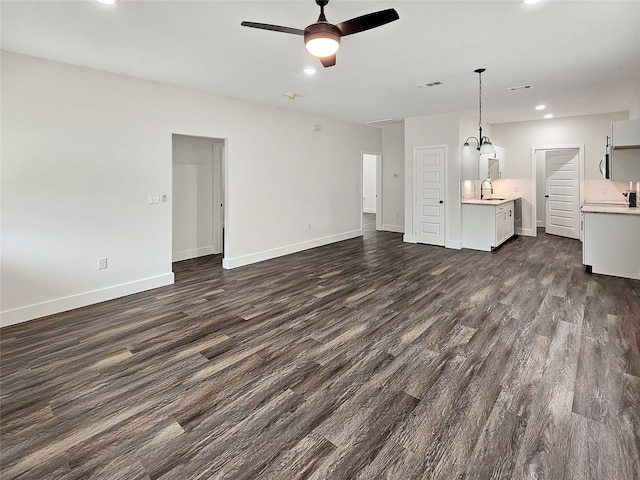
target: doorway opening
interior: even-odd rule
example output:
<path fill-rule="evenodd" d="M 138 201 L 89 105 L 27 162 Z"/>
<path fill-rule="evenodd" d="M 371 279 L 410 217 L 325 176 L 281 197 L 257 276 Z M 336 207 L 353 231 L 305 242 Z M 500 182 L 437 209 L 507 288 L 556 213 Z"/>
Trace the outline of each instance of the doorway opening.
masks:
<path fill-rule="evenodd" d="M 532 148 L 532 165 L 533 221 L 538 229 L 542 229 L 545 233 L 578 239 L 580 238 L 580 206 L 583 200 L 584 170 L 584 147 L 580 145 L 564 145 L 562 146 L 536 147 Z"/>
<path fill-rule="evenodd" d="M 211 255 L 216 265 L 222 264 L 222 256 L 224 249 L 224 206 L 225 190 L 224 173 L 225 139 L 172 134 L 172 262 L 176 262 Z"/>
<path fill-rule="evenodd" d="M 381 177 L 382 167 L 382 154 L 375 152 L 362 152 L 362 206 L 361 210 L 362 214 L 361 225 L 363 232 L 378 230 L 382 230 L 382 181 Z"/>

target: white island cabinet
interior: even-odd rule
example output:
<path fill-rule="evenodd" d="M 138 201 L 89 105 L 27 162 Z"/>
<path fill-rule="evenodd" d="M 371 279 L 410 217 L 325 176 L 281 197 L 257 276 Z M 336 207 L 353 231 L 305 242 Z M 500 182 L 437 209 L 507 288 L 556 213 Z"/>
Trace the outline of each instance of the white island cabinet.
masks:
<path fill-rule="evenodd" d="M 624 207 L 590 206 L 583 206 L 584 225 L 583 246 L 583 264 L 591 268 L 592 273 L 595 273 L 634 279 L 640 279 L 640 209 Z"/>
<path fill-rule="evenodd" d="M 467 200 L 462 202 L 463 230 L 463 238 L 462 247 L 479 250 L 489 251 L 499 246 L 514 235 L 515 226 L 514 203 L 514 198 L 495 200 Z"/>

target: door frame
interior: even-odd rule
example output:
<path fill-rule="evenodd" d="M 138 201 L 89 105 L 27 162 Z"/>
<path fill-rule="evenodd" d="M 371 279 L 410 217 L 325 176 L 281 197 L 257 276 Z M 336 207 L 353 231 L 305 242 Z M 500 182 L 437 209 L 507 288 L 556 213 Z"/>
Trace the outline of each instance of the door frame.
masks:
<path fill-rule="evenodd" d="M 532 226 L 532 236 L 537 236 L 537 161 L 536 156 L 538 151 L 545 151 L 574 149 L 578 149 L 579 155 L 578 163 L 579 175 L 579 197 L 578 201 L 580 206 L 584 201 L 585 167 L 584 144 L 562 144 L 560 145 L 543 145 L 531 147 L 531 163 L 532 181 L 531 185 L 532 197 L 532 216 L 531 220 Z M 545 160 L 545 171 L 546 169 L 546 158 Z"/>
<path fill-rule="evenodd" d="M 224 252 L 224 217 L 225 191 L 224 170 L 226 139 L 222 142 L 215 142 L 213 145 L 213 180 L 214 184 L 213 213 L 213 240 L 214 254 L 219 254 Z"/>
<path fill-rule="evenodd" d="M 364 191 L 363 174 L 364 176 L 364 155 L 369 155 L 376 156 L 376 231 L 382 231 L 382 225 L 383 205 L 382 198 L 383 194 L 382 189 L 382 153 L 378 151 L 361 150 L 360 173 L 360 201 L 359 206 L 361 223 L 360 221 L 360 230 L 363 230 L 362 194 Z"/>
<path fill-rule="evenodd" d="M 443 211 L 442 218 L 443 242 L 442 246 L 447 247 L 447 189 L 448 167 L 448 144 L 436 144 L 438 145 L 413 146 L 413 157 L 412 161 L 413 165 L 412 204 L 413 243 L 417 243 L 418 236 L 417 231 L 419 222 L 418 207 L 418 179 L 417 156 L 417 151 L 424 149 L 444 149 L 444 154 L 443 177 L 441 184 L 442 188 Z"/>
<path fill-rule="evenodd" d="M 212 166 L 213 210 L 212 221 L 213 233 L 212 246 L 223 254 L 222 263 L 223 268 L 228 268 L 224 266 L 228 250 L 227 237 L 225 230 L 225 225 L 229 218 L 228 203 L 229 194 L 228 187 L 228 145 L 229 139 L 225 137 L 186 133 L 182 132 L 171 132 L 171 146 L 172 150 L 171 159 L 171 187 L 170 191 L 171 211 L 171 228 L 170 257 L 173 264 L 173 214 L 174 188 L 173 167 L 174 163 L 173 152 L 173 141 L 175 135 L 186 137 L 193 137 L 212 141 Z M 215 149 L 220 149 L 219 162 L 216 162 L 215 153 Z M 218 202 L 222 203 L 222 207 L 217 207 Z"/>

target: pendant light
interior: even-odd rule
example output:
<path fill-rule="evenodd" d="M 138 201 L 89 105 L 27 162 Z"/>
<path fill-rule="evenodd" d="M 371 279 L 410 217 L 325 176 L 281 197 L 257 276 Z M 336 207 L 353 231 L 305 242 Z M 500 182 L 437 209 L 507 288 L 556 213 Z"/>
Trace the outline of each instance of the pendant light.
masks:
<path fill-rule="evenodd" d="M 487 136 L 483 136 L 482 131 L 482 84 L 481 75 L 487 69 L 480 68 L 473 71 L 479 75 L 479 125 L 478 123 L 479 130 L 479 134 L 478 138 L 472 137 L 467 138 L 461 150 L 461 155 L 467 155 L 471 153 L 471 148 L 468 142 L 473 139 L 477 145 L 477 150 L 482 154 L 491 154 L 495 155 L 496 152 L 490 140 Z"/>

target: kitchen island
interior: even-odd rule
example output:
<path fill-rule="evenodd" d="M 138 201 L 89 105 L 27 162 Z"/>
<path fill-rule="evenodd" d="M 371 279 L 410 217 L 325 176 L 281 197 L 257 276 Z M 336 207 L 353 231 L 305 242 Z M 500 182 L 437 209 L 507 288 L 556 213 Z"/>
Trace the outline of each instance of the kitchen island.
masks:
<path fill-rule="evenodd" d="M 603 205 L 586 203 L 582 208 L 584 220 L 583 230 L 584 234 L 583 243 L 583 264 L 594 273 L 634 279 L 640 279 L 640 208 L 630 208 L 625 205 Z"/>
<path fill-rule="evenodd" d="M 489 251 L 499 246 L 515 234 L 515 220 L 514 203 L 519 197 L 509 197 L 507 198 L 465 199 L 461 200 L 463 224 L 462 247 L 478 250 Z"/>

